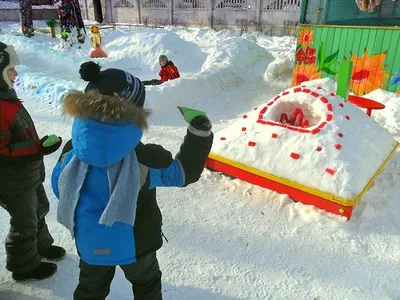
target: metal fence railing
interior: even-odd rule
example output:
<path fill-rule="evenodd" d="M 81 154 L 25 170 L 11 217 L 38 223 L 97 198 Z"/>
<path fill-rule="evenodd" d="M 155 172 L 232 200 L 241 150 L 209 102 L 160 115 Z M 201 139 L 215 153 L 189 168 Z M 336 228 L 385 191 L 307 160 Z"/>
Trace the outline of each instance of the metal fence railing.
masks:
<path fill-rule="evenodd" d="M 115 8 L 134 8 L 136 7 L 135 2 L 134 0 L 129 1 L 127 0 L 119 0 L 115 2 L 113 6 Z M 88 4 L 91 5 L 93 5 L 93 3 Z"/>
<path fill-rule="evenodd" d="M 246 10 L 251 9 L 253 8 L 249 1 L 243 0 L 217 0 L 215 8 L 220 9 L 241 9 Z"/>
<path fill-rule="evenodd" d="M 208 9 L 210 6 L 210 1 L 208 0 L 181 0 L 177 1 L 174 1 L 175 10 L 176 9 L 184 10 L 203 9 Z"/>
<path fill-rule="evenodd" d="M 169 1 L 155 0 L 141 0 L 141 6 L 142 8 L 151 9 L 166 9 L 170 6 L 168 6 Z"/>
<path fill-rule="evenodd" d="M 300 11 L 301 0 L 270 0 L 266 1 L 262 1 L 262 10 L 265 11 Z"/>

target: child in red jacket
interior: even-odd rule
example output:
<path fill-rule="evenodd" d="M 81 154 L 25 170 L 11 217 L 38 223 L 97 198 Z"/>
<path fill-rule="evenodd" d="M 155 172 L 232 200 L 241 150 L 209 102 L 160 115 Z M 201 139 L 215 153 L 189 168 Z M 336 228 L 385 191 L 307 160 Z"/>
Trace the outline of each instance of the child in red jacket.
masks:
<path fill-rule="evenodd" d="M 159 75 L 161 77 L 161 81 L 162 83 L 166 81 L 175 79 L 181 77 L 177 68 L 173 63 L 173 62 L 168 59 L 166 55 L 160 55 L 159 60 L 159 61 L 161 68 Z"/>
<path fill-rule="evenodd" d="M 180 78 L 180 76 L 179 72 L 177 68 L 173 63 L 173 62 L 168 59 L 167 56 L 163 54 L 159 56 L 159 63 L 161 67 L 161 69 L 159 73 L 159 75 L 161 78 L 161 80 L 157 79 L 150 80 L 141 82 L 145 85 L 159 85 L 166 81 L 171 80 L 178 78 Z"/>

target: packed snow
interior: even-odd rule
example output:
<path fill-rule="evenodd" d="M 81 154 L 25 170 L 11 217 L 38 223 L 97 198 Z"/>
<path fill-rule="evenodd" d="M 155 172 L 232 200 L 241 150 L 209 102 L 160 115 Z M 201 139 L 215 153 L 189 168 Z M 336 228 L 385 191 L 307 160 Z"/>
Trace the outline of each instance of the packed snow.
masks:
<path fill-rule="evenodd" d="M 230 126 L 216 134 L 212 153 L 269 174 L 273 175 L 349 200 L 356 200 L 374 175 L 392 152 L 398 144 L 387 130 L 382 127 L 358 108 L 335 94 L 334 82 L 328 78 L 307 83 L 300 87 L 295 87 L 288 89 L 257 107 Z M 279 121 L 283 113 L 290 118 L 293 112 L 297 116 L 295 126 Z M 297 109 L 302 110 L 296 114 Z"/>
<path fill-rule="evenodd" d="M 163 274 L 163 298 L 172 300 L 284 299 L 400 299 L 400 196 L 399 192 L 400 172 L 400 152 L 396 153 L 357 206 L 350 221 L 309 206 L 293 202 L 286 196 L 206 170 L 199 182 L 183 189 L 173 188 L 159 188 L 158 201 L 163 214 L 163 230 L 169 241 L 157 252 Z M 144 80 L 158 77 L 157 56 L 163 52 L 180 68 L 182 78 L 156 86 L 148 87 L 146 105 L 153 110 L 150 129 L 144 134 L 143 142 L 158 143 L 176 154 L 186 131 L 186 125 L 175 106 L 180 105 L 206 111 L 212 122 L 216 136 L 256 107 L 260 107 L 290 87 L 291 79 L 288 71 L 295 49 L 295 37 L 268 37 L 251 33 L 240 36 L 237 32 L 227 31 L 217 32 L 207 29 L 189 29 L 167 28 L 161 30 L 126 27 L 115 31 L 103 30 L 104 50 L 110 57 L 97 60 L 105 68 L 112 67 L 123 68 Z M 79 77 L 78 71 L 81 63 L 88 60 L 91 49 L 88 42 L 79 49 L 66 49 L 59 40 L 38 32 L 30 39 L 15 35 L 19 24 L 0 23 L 1 30 L 0 41 L 14 45 L 23 65 L 16 67 L 20 74 L 16 83 L 16 91 L 33 117 L 40 135 L 55 133 L 67 141 L 71 134 L 71 120 L 60 114 L 60 105 L 63 94 L 70 89 L 83 89 L 86 85 Z M 43 281 L 16 283 L 5 268 L 0 269 L 0 298 L 9 300 L 70 299 L 78 281 L 78 256 L 69 232 L 56 221 L 57 201 L 50 188 L 50 175 L 60 152 L 46 157 L 47 179 L 45 186 L 52 206 L 47 221 L 56 243 L 66 248 L 68 256 L 58 263 L 59 269 L 55 276 Z M 400 95 L 378 90 L 366 96 L 384 103 L 387 108 L 372 113 L 372 119 L 361 118 L 363 111 L 346 103 L 346 108 L 354 117 L 353 124 L 360 120 L 381 133 L 384 127 L 396 141 L 400 139 Z M 131 288 L 119 269 L 111 286 L 110 299 L 132 299 Z M 9 228 L 9 218 L 6 210 L 0 210 L 0 237 L 3 243 Z M 325 90 L 332 89 L 331 83 L 320 80 L 319 84 Z M 5 266 L 5 248 L 0 246 L 0 258 Z M 270 159 L 277 156 L 277 151 L 264 154 Z M 373 148 L 380 144 L 383 138 L 379 138 Z M 42 23 L 36 23 L 35 27 L 46 26 Z"/>

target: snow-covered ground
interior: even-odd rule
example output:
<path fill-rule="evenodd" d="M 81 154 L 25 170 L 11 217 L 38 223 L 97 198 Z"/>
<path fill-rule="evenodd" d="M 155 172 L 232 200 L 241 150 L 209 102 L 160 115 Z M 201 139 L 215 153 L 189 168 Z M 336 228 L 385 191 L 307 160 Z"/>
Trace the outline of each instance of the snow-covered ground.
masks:
<path fill-rule="evenodd" d="M 157 253 L 163 273 L 163 295 L 165 299 L 177 300 L 284 299 L 400 299 L 400 192 L 400 153 L 397 152 L 355 209 L 351 222 L 314 208 L 290 201 L 288 197 L 206 170 L 199 182 L 184 189 L 159 188 L 158 199 L 164 220 L 164 232 L 169 240 Z M 122 28 L 104 34 L 104 49 L 110 57 L 98 61 L 105 67 L 123 68 L 144 80 L 157 78 L 159 54 L 164 53 L 175 63 L 181 72 L 182 78 L 157 86 L 147 88 L 147 106 L 153 109 L 150 129 L 145 133 L 143 141 L 161 144 L 173 152 L 177 152 L 187 127 L 175 106 L 180 105 L 206 111 L 213 123 L 215 133 L 235 123 L 244 114 L 265 103 L 290 85 L 290 68 L 295 49 L 295 39 L 288 37 L 267 37 L 250 34 L 239 37 L 237 33 L 230 31 L 215 32 L 208 29 L 180 29 L 168 28 L 161 30 Z M 65 91 L 72 88 L 83 89 L 85 84 L 79 77 L 78 70 L 81 63 L 88 60 L 90 49 L 89 43 L 76 50 L 64 50 L 57 39 L 38 33 L 31 39 L 11 34 L 0 34 L 0 41 L 13 44 L 21 59 L 16 90 L 33 117 L 40 135 L 55 133 L 68 140 L 70 136 L 71 120 L 60 114 L 60 99 Z M 47 218 L 50 229 L 57 243 L 66 248 L 69 255 L 62 261 L 58 262 L 59 270 L 54 277 L 44 281 L 16 283 L 4 268 L 0 269 L 0 299 L 70 299 L 78 280 L 78 258 L 74 244 L 68 232 L 56 220 L 57 201 L 51 191 L 49 179 L 59 153 L 46 157 L 47 175 L 46 186 L 51 203 L 51 210 Z M 382 91 L 375 91 L 368 96 L 384 103 L 386 109 L 372 112 L 372 117 L 396 139 L 400 141 L 400 96 Z M 113 282 L 109 299 L 132 299 L 131 288 L 119 270 Z M 0 237 L 3 242 L 8 231 L 8 214 L 0 210 Z M 15 30 L 19 25 L 1 24 L 2 31 Z M 5 266 L 5 248 L 0 246 L 0 259 Z M 276 153 L 265 153 L 272 157 Z"/>

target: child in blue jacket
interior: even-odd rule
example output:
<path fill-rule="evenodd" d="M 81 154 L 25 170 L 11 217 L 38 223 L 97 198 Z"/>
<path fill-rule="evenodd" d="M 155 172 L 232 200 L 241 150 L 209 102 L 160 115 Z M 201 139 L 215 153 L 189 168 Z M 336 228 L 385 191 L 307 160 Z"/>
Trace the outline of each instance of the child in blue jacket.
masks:
<path fill-rule="evenodd" d="M 191 121 L 185 139 L 177 156 L 173 159 L 171 153 L 158 145 L 141 143 L 142 132 L 147 126 L 148 112 L 143 109 L 145 98 L 145 88 L 139 79 L 124 71 L 117 69 L 100 70 L 100 66 L 92 62 L 82 64 L 80 71 L 81 78 L 89 82 L 84 93 L 76 91 L 69 93 L 64 100 L 64 111 L 74 117 L 71 140 L 66 145 L 52 175 L 52 184 L 54 192 L 59 199 L 58 212 L 58 221 L 69 229 L 75 241 L 80 258 L 80 269 L 79 284 L 74 293 L 74 299 L 105 299 L 109 292 L 116 266 L 120 266 L 131 283 L 135 300 L 143 300 L 162 299 L 161 290 L 161 274 L 155 252 L 162 246 L 162 218 L 156 199 L 156 186 L 172 186 L 183 187 L 198 180 L 212 145 L 211 123 L 206 117 L 198 116 Z"/>

